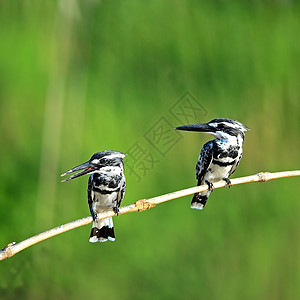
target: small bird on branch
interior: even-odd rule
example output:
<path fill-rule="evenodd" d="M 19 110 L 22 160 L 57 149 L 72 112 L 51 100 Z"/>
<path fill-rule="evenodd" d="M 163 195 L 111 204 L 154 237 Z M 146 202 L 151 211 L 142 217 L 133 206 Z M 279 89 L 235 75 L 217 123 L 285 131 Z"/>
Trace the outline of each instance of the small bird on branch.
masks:
<path fill-rule="evenodd" d="M 89 241 L 93 243 L 98 242 L 114 241 L 115 237 L 112 217 L 97 221 L 98 217 L 98 214 L 112 209 L 117 215 L 119 212 L 119 208 L 124 196 L 126 184 L 124 173 L 124 165 L 123 160 L 125 154 L 117 151 L 108 150 L 96 153 L 90 158 L 90 160 L 62 174 L 61 177 L 71 173 L 83 170 L 61 181 L 64 182 L 79 177 L 86 174 L 90 174 L 88 182 L 88 187 L 87 192 L 89 208 L 93 219 L 93 224 L 90 236 Z"/>
<path fill-rule="evenodd" d="M 250 129 L 240 122 L 226 118 L 217 118 L 219 119 L 214 119 L 207 123 L 188 125 L 177 127 L 174 129 L 178 130 L 204 132 L 213 135 L 215 139 L 205 143 L 200 153 L 196 166 L 196 177 L 198 186 L 206 183 L 210 189 L 206 191 L 194 194 L 191 204 L 191 208 L 196 209 L 203 209 L 209 196 L 213 189 L 213 183 L 223 179 L 228 184 L 229 188 L 231 183 L 229 177 L 229 176 L 234 173 L 241 159 L 243 150 L 242 147 L 245 135 L 244 132 Z"/>

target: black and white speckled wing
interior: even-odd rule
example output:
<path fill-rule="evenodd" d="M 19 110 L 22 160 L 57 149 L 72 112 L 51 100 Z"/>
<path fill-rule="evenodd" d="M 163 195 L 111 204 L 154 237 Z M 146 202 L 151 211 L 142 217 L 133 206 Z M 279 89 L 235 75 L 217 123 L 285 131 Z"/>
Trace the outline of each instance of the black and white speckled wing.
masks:
<path fill-rule="evenodd" d="M 121 183 L 120 184 L 120 189 L 117 196 L 116 206 L 119 208 L 124 197 L 126 185 L 126 182 L 124 176 L 123 179 Z"/>
<path fill-rule="evenodd" d="M 196 165 L 196 177 L 198 181 L 198 185 L 201 185 L 203 182 L 204 177 L 213 159 L 213 141 L 208 141 L 210 142 L 205 143 L 200 153 L 200 155 Z"/>
<path fill-rule="evenodd" d="M 196 165 L 196 177 L 198 181 L 198 185 L 204 184 L 203 183 L 204 179 L 207 172 L 213 160 L 213 148 L 214 144 L 213 141 L 210 141 L 205 144 L 204 145 L 200 153 L 200 155 Z M 191 208 L 196 209 L 203 209 L 207 201 L 210 191 L 203 191 L 205 192 L 195 193 L 194 195 L 191 202 Z"/>
<path fill-rule="evenodd" d="M 234 164 L 233 164 L 228 176 L 228 177 L 234 173 L 238 166 L 241 160 L 242 156 L 242 151 L 241 154 L 239 156 L 236 160 Z"/>
<path fill-rule="evenodd" d="M 93 211 L 92 204 L 93 204 L 92 191 L 93 186 L 92 181 L 92 176 L 90 176 L 88 182 L 88 187 L 87 191 L 88 203 L 91 214 L 94 220 L 96 217 L 96 212 Z"/>

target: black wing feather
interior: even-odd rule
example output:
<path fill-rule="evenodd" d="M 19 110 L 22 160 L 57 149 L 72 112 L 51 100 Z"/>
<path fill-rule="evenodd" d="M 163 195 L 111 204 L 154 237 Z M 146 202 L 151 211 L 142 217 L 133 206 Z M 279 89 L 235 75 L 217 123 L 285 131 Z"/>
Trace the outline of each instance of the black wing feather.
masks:
<path fill-rule="evenodd" d="M 213 159 L 213 141 L 208 141 L 210 142 L 205 143 L 200 153 L 200 155 L 196 165 L 196 177 L 198 181 L 198 185 L 201 185 L 203 182 L 204 177 Z"/>
<path fill-rule="evenodd" d="M 117 207 L 120 207 L 122 201 L 124 196 L 126 186 L 126 182 L 125 179 L 121 187 L 120 188 L 118 193 L 116 203 L 117 201 L 116 205 L 117 203 Z"/>
<path fill-rule="evenodd" d="M 88 182 L 88 186 L 87 193 L 89 208 L 92 216 L 95 221 L 95 213 L 92 208 L 93 201 L 92 196 L 92 190 L 93 186 L 92 181 L 92 176 L 90 176 Z"/>
<path fill-rule="evenodd" d="M 236 160 L 234 164 L 233 164 L 228 176 L 228 177 L 234 173 L 238 166 L 240 162 L 242 157 L 242 152 L 240 155 Z"/>

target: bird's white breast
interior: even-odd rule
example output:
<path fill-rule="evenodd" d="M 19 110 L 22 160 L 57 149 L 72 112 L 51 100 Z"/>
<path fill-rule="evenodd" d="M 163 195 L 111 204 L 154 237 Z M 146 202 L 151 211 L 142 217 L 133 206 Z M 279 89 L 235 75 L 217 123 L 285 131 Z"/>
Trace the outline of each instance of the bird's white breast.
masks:
<path fill-rule="evenodd" d="M 93 191 L 91 193 L 92 196 L 96 201 L 93 202 L 92 206 L 93 210 L 97 212 L 97 213 L 102 212 L 108 210 L 115 205 L 114 202 L 117 198 L 117 192 L 113 192 L 110 194 L 103 194 Z"/>
<path fill-rule="evenodd" d="M 215 164 L 211 164 L 206 173 L 204 177 L 204 181 L 207 180 L 211 182 L 218 181 L 224 178 L 227 178 L 229 174 L 232 167 L 232 165 L 227 166 L 223 167 L 220 166 Z"/>

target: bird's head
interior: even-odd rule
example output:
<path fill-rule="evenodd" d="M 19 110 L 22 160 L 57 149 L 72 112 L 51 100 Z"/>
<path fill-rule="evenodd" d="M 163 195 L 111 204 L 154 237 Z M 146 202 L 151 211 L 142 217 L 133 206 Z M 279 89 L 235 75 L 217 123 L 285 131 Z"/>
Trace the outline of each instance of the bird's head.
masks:
<path fill-rule="evenodd" d="M 98 152 L 93 155 L 90 159 L 90 160 L 73 168 L 66 172 L 60 175 L 63 176 L 79 171 L 81 171 L 61 181 L 63 182 L 79 177 L 86 174 L 90 174 L 95 172 L 105 167 L 119 166 L 123 166 L 123 158 L 127 155 L 123 153 L 118 151 L 106 150 L 107 151 Z"/>
<path fill-rule="evenodd" d="M 195 131 L 207 133 L 213 135 L 215 138 L 220 139 L 227 139 L 231 137 L 236 137 L 240 135 L 244 138 L 244 132 L 250 129 L 238 121 L 226 118 L 216 118 L 218 119 L 214 119 L 207 123 L 206 123 L 187 125 L 174 128 L 177 130 L 191 131 Z"/>

